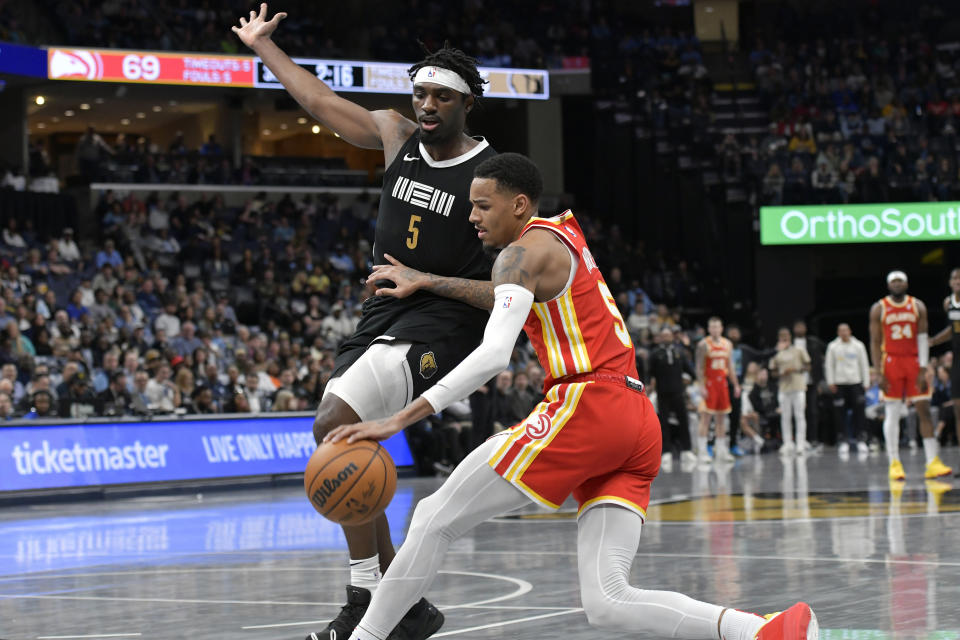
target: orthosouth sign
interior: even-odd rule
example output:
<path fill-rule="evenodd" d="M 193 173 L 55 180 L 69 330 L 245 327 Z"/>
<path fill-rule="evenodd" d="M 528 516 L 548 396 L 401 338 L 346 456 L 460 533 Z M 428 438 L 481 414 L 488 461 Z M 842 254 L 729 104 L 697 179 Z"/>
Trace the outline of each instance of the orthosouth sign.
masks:
<path fill-rule="evenodd" d="M 254 418 L 107 423 L 77 423 L 0 427 L 0 492 L 8 491 L 93 486 L 196 479 L 301 473 L 315 448 L 312 431 L 313 416 L 291 416 L 275 417 L 260 415 Z M 397 466 L 412 465 L 413 459 L 403 434 L 397 434 L 383 443 Z"/>
<path fill-rule="evenodd" d="M 960 202 L 917 202 L 905 203 L 761 207 L 760 218 L 761 245 L 819 244 L 942 241 L 960 240 Z"/>

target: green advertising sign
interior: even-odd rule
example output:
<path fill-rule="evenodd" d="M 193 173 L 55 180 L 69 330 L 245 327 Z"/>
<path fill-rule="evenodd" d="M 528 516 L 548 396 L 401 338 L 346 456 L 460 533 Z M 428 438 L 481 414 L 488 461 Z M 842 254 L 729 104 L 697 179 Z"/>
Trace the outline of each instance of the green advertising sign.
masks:
<path fill-rule="evenodd" d="M 899 203 L 760 207 L 761 244 L 768 245 L 941 241 L 960 240 L 960 202 L 918 202 L 914 203 Z"/>

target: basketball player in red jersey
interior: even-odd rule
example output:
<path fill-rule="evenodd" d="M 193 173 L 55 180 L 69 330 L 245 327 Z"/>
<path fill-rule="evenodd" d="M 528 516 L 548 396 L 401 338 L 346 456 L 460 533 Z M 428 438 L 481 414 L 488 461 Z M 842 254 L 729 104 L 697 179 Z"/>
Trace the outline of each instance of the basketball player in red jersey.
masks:
<path fill-rule="evenodd" d="M 880 385 L 885 411 L 883 430 L 889 462 L 889 479 L 896 481 L 905 480 L 905 474 L 899 455 L 900 420 L 907 414 L 906 401 L 912 401 L 916 409 L 926 457 L 925 478 L 934 478 L 952 474 L 952 469 L 943 464 L 938 455 L 938 443 L 934 435 L 930 409 L 931 391 L 927 385 L 926 372 L 929 362 L 929 347 L 927 309 L 923 302 L 907 294 L 908 280 L 904 271 L 891 271 L 887 277 L 889 295 L 876 302 L 870 309 L 871 356 L 874 364 L 882 374 Z"/>
<path fill-rule="evenodd" d="M 384 640 L 404 611 L 428 589 L 451 542 L 485 520 L 533 502 L 555 509 L 572 493 L 580 505 L 578 517 L 579 572 L 583 608 L 591 624 L 605 629 L 649 633 L 655 636 L 731 640 L 811 639 L 818 637 L 818 623 L 809 606 L 801 602 L 770 618 L 705 603 L 674 592 L 640 590 L 627 583 L 649 499 L 650 486 L 659 469 L 662 439 L 656 413 L 636 377 L 634 349 L 623 320 L 571 211 L 550 219 L 536 217 L 543 181 L 535 165 L 519 154 L 501 154 L 478 165 L 471 187 L 472 221 L 486 247 L 505 247 L 493 267 L 494 304 L 481 345 L 452 371 L 400 412 L 382 420 L 339 426 L 325 440 L 382 439 L 466 396 L 508 365 L 518 333 L 524 328 L 546 373 L 545 398 L 524 421 L 486 441 L 461 462 L 440 489 L 417 506 L 406 538 L 351 640 Z M 392 274 L 414 289 L 425 281 L 426 274 Z M 384 268 L 397 273 L 402 264 Z"/>
<path fill-rule="evenodd" d="M 708 322 L 708 336 L 698 344 L 696 352 L 696 366 L 698 381 L 702 390 L 703 399 L 699 408 L 700 416 L 698 439 L 698 456 L 701 462 L 710 462 L 710 457 L 707 448 L 711 419 L 715 421 L 715 457 L 717 461 L 733 461 L 726 432 L 726 420 L 732 409 L 729 393 L 728 379 L 733 386 L 735 397 L 740 397 L 740 387 L 735 373 L 732 342 L 723 336 L 723 323 L 719 317 L 711 317 Z"/>

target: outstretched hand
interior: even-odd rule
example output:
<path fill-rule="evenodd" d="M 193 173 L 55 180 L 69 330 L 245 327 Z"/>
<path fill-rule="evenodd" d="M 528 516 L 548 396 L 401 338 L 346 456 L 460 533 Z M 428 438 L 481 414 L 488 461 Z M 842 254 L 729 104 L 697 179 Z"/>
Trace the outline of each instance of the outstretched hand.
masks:
<path fill-rule="evenodd" d="M 386 265 L 374 265 L 373 270 L 367 280 L 368 284 L 386 280 L 395 283 L 395 288 L 376 288 L 375 295 L 399 298 L 405 298 L 420 289 L 428 278 L 427 274 L 406 266 L 388 254 L 383 255 L 390 264 Z"/>
<path fill-rule="evenodd" d="M 257 42 L 268 39 L 276 29 L 282 19 L 287 18 L 287 13 L 283 12 L 278 12 L 270 21 L 266 20 L 268 9 L 266 3 L 261 3 L 259 14 L 253 11 L 250 12 L 249 20 L 242 17 L 239 19 L 240 27 L 235 26 L 231 27 L 232 31 L 237 34 L 243 43 L 252 49 Z"/>
<path fill-rule="evenodd" d="M 402 430 L 404 425 L 392 415 L 391 417 L 379 420 L 339 426 L 332 430 L 324 437 L 323 442 L 335 443 L 345 438 L 349 444 L 363 439 L 376 440 L 384 440 Z"/>

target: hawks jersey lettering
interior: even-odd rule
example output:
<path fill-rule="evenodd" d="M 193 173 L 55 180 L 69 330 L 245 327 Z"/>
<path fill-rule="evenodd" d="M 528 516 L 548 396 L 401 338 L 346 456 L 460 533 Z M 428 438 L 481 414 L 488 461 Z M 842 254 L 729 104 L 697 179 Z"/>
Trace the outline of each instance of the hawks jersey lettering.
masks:
<path fill-rule="evenodd" d="M 705 376 L 712 378 L 725 379 L 728 375 L 728 368 L 731 351 L 731 345 L 724 337 L 715 342 L 710 336 L 706 336 L 705 341 L 707 348 L 705 367 Z"/>
<path fill-rule="evenodd" d="M 544 390 L 551 388 L 557 379 L 575 374 L 603 370 L 637 377 L 634 348 L 624 321 L 587 245 L 582 231 L 571 212 L 551 218 L 532 218 L 523 229 L 521 236 L 532 229 L 545 229 L 557 235 L 576 255 L 579 261 L 573 283 L 558 299 L 534 303 L 524 328 L 546 370 Z"/>
<path fill-rule="evenodd" d="M 918 348 L 917 341 L 919 317 L 916 298 L 906 295 L 904 302 L 897 304 L 888 296 L 881 300 L 882 305 L 881 320 L 883 331 L 883 337 L 882 350 L 884 354 L 899 356 L 918 356 Z"/>
<path fill-rule="evenodd" d="M 475 228 L 468 220 L 472 207 L 469 198 L 469 189 L 476 166 L 497 153 L 481 137 L 478 144 L 465 154 L 445 161 L 432 160 L 420 142 L 419 131 L 415 131 L 402 147 L 384 175 L 375 233 L 374 258 L 376 264 L 387 264 L 384 254 L 389 254 L 411 268 L 438 275 L 489 281 L 491 268 L 490 258 L 485 254 Z M 467 325 L 481 333 L 488 313 L 463 303 L 426 292 L 417 292 L 407 298 L 373 297 L 364 305 L 364 313 L 386 314 L 394 318 L 387 334 L 399 339 L 422 341 L 425 335 L 448 332 Z"/>

